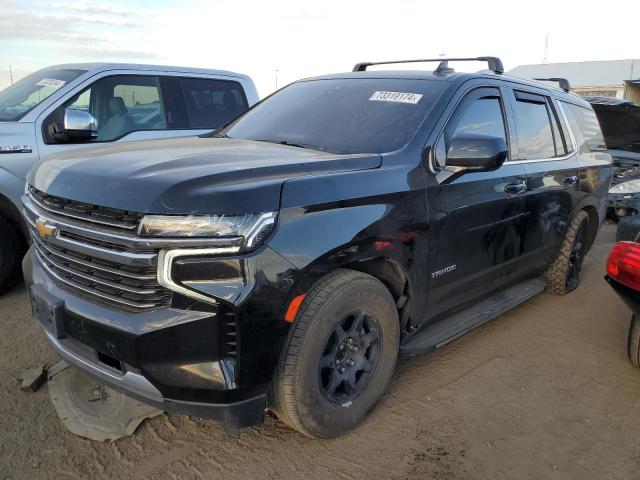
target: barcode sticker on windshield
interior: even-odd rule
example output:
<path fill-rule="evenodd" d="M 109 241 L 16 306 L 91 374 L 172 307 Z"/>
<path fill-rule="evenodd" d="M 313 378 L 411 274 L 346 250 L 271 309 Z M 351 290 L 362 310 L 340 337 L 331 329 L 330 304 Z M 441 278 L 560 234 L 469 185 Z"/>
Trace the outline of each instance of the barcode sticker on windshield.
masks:
<path fill-rule="evenodd" d="M 423 96 L 422 94 L 401 92 L 385 91 L 375 91 L 369 99 L 371 101 L 376 101 L 391 102 L 402 103 L 417 104 Z"/>
<path fill-rule="evenodd" d="M 39 86 L 48 87 L 59 88 L 63 86 L 66 82 L 62 80 L 54 79 L 46 79 L 46 78 L 41 80 L 35 85 Z"/>

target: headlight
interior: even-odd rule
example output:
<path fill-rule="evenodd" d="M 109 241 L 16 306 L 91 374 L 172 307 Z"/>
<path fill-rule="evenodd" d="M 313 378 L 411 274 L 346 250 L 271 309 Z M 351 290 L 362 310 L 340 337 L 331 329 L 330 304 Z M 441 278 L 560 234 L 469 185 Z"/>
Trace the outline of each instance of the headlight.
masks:
<path fill-rule="evenodd" d="M 181 216 L 159 215 L 146 215 L 139 224 L 138 234 L 142 236 L 149 236 L 171 238 L 191 237 L 202 238 L 227 238 L 242 237 L 244 246 L 251 247 L 260 243 L 271 231 L 275 223 L 276 216 L 274 212 L 241 215 L 195 215 Z"/>
<path fill-rule="evenodd" d="M 640 192 L 640 179 L 636 179 L 617 184 L 609 189 L 609 193 L 615 194 L 632 193 Z"/>

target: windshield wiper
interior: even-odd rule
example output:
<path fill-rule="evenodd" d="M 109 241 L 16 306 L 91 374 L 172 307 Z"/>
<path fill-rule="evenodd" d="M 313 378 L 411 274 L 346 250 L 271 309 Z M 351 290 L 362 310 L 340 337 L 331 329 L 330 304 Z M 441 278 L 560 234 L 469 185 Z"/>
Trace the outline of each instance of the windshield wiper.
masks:
<path fill-rule="evenodd" d="M 286 140 L 275 140 L 263 139 L 254 140 L 256 141 L 265 142 L 290 146 L 321 151 L 326 151 L 326 148 L 308 144 L 302 143 L 293 142 Z"/>

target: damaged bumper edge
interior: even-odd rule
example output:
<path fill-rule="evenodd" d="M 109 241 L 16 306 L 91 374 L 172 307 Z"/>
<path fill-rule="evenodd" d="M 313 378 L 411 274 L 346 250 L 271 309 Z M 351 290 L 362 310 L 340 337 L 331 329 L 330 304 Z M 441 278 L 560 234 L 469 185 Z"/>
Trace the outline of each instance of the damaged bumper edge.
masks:
<path fill-rule="evenodd" d="M 233 366 L 220 348 L 212 348 L 208 342 L 197 342 L 197 336 L 217 339 L 220 322 L 215 312 L 200 312 L 176 309 L 161 310 L 135 314 L 126 314 L 89 302 L 58 287 L 35 260 L 31 250 L 23 261 L 25 281 L 29 290 L 35 317 L 39 321 L 50 344 L 67 363 L 84 371 L 115 390 L 139 401 L 165 411 L 212 419 L 218 422 L 229 432 L 263 423 L 266 406 L 266 390 L 262 388 L 237 388 Z M 40 318 L 42 310 L 50 320 L 49 324 Z M 179 342 L 186 335 L 194 341 Z M 109 360 L 116 361 L 117 365 L 111 366 Z"/>
<path fill-rule="evenodd" d="M 164 398 L 158 389 L 153 386 L 143 375 L 127 371 L 124 375 L 117 375 L 76 354 L 64 345 L 62 340 L 55 339 L 49 332 L 45 332 L 48 341 L 61 357 L 70 364 L 93 376 L 111 388 L 130 397 L 164 411 L 183 414 L 216 420 L 226 428 L 233 430 L 258 425 L 263 422 L 266 405 L 266 395 L 262 394 L 255 397 L 231 403 L 217 404 L 181 401 Z"/>

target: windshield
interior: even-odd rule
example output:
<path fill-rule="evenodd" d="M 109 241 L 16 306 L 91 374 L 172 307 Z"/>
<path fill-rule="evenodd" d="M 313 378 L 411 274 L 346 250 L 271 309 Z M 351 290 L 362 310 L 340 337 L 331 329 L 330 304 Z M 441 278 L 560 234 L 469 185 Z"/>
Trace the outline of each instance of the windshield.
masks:
<path fill-rule="evenodd" d="M 303 81 L 290 85 L 259 104 L 218 134 L 238 139 L 257 140 L 296 145 L 340 154 L 361 153 L 387 153 L 403 147 L 412 137 L 439 97 L 448 86 L 447 82 L 423 80 L 360 78 Z"/>
<path fill-rule="evenodd" d="M 82 74 L 87 70 L 71 69 L 61 69 L 59 70 L 41 70 L 30 75 L 22 79 L 10 86 L 0 92 L 0 121 L 16 121 L 21 119 L 24 115 L 62 87 Z"/>

